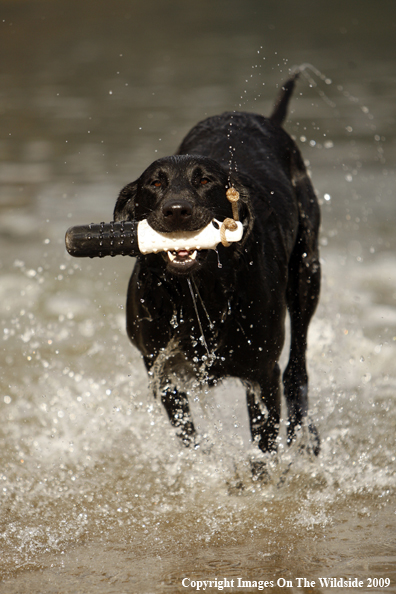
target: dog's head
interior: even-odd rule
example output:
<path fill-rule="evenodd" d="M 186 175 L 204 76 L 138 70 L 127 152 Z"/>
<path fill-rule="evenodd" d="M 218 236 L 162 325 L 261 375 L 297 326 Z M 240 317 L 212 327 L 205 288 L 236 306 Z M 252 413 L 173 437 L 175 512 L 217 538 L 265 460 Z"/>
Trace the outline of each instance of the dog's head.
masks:
<path fill-rule="evenodd" d="M 232 216 L 232 209 L 226 195 L 227 189 L 231 186 L 235 187 L 240 194 L 239 215 L 243 223 L 249 213 L 247 190 L 234 175 L 232 176 L 214 160 L 206 157 L 198 157 L 187 155 L 179 155 L 160 159 L 151 164 L 136 181 L 125 186 L 118 197 L 114 212 L 114 221 L 133 220 L 140 221 L 146 219 L 151 227 L 157 232 L 166 233 L 199 231 L 208 225 L 214 218 L 221 221 Z M 156 257 L 162 257 L 170 271 L 177 274 L 188 274 L 199 268 L 207 258 L 207 250 L 180 250 L 172 252 L 162 253 Z"/>

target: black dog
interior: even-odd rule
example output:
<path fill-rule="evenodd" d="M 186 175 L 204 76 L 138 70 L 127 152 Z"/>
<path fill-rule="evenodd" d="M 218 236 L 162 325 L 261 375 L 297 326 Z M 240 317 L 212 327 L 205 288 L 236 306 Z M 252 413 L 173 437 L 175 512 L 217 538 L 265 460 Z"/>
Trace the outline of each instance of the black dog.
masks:
<path fill-rule="evenodd" d="M 270 119 L 251 113 L 228 113 L 201 121 L 189 132 L 176 155 L 155 161 L 140 177 L 121 191 L 113 215 L 116 221 L 147 219 L 152 228 L 160 232 L 200 230 L 215 218 L 221 220 L 231 216 L 231 206 L 226 197 L 226 189 L 233 186 L 239 193 L 238 211 L 244 230 L 243 240 L 228 247 L 219 244 L 218 250 L 164 252 L 139 256 L 129 284 L 127 300 L 127 331 L 132 342 L 141 352 L 155 391 L 160 397 L 172 424 L 185 445 L 195 445 L 195 431 L 188 404 L 188 381 L 213 383 L 226 377 L 240 378 L 246 389 L 252 439 L 264 453 L 275 449 L 280 419 L 280 372 L 278 361 L 284 341 L 286 308 L 290 313 L 291 327 L 290 357 L 283 379 L 288 415 L 288 443 L 292 442 L 297 427 L 302 425 L 308 411 L 306 356 L 308 326 L 317 304 L 320 286 L 320 267 L 318 253 L 318 232 L 320 216 L 317 200 L 298 148 L 281 126 L 294 85 L 295 76 L 283 87 Z M 319 440 L 314 426 L 310 425 L 316 455 L 319 450 Z"/>

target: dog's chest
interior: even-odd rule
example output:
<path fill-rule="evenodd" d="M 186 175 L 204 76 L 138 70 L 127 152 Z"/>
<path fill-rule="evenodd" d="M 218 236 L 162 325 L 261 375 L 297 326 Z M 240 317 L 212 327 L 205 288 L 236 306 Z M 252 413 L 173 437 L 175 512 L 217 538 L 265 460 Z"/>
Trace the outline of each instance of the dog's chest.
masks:
<path fill-rule="evenodd" d="M 260 282 L 252 267 L 247 275 L 238 277 L 237 289 L 231 290 L 233 278 L 228 283 L 210 279 L 206 283 L 185 279 L 167 279 L 149 274 L 147 270 L 136 270 L 136 282 L 132 283 L 127 315 L 129 336 L 145 357 L 155 361 L 158 373 L 168 375 L 172 374 L 193 376 L 202 375 L 202 370 L 206 368 L 206 375 L 220 376 L 245 375 L 249 370 L 265 364 L 265 354 L 274 350 L 282 339 L 280 332 L 283 305 L 282 300 Z"/>
<path fill-rule="evenodd" d="M 171 331 L 168 339 L 157 355 L 155 367 L 159 376 L 163 375 L 168 377 L 172 376 L 186 381 L 190 378 L 207 381 L 213 378 L 237 375 L 243 376 L 251 365 L 256 366 L 259 360 L 265 356 L 265 350 L 262 346 L 262 319 L 241 310 L 240 304 L 228 301 L 220 315 L 215 316 L 213 309 L 208 308 L 202 303 L 195 303 L 196 307 L 181 307 L 179 311 L 174 310 L 173 314 L 169 321 Z"/>

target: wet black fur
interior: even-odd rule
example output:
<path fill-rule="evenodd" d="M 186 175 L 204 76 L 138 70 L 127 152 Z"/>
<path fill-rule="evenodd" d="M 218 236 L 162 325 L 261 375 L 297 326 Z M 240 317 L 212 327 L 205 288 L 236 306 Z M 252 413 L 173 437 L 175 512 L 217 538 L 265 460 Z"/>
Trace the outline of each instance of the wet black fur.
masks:
<path fill-rule="evenodd" d="M 186 379 L 212 384 L 226 377 L 239 378 L 245 386 L 252 438 L 263 452 L 275 450 L 280 418 L 280 372 L 278 361 L 284 341 L 285 314 L 288 308 L 291 322 L 290 358 L 282 378 L 288 413 L 288 443 L 294 439 L 296 427 L 302 425 L 308 410 L 306 355 L 308 325 L 317 305 L 320 287 L 320 269 L 318 252 L 319 206 L 297 145 L 281 127 L 294 83 L 291 79 L 284 87 L 270 118 L 250 113 L 227 113 L 201 121 L 187 134 L 176 155 L 155 161 L 139 178 L 121 191 L 115 209 L 114 220 L 140 220 L 146 218 L 157 231 L 201 229 L 214 217 L 221 220 L 232 215 L 231 205 L 226 198 L 226 189 L 232 184 L 240 193 L 239 214 L 244 226 L 243 240 L 226 248 L 219 244 L 218 255 L 212 250 L 200 252 L 192 271 L 187 274 L 173 269 L 165 254 L 139 256 L 131 278 L 127 298 L 127 330 L 132 343 L 141 351 L 155 391 L 160 397 L 171 422 L 186 445 L 195 444 L 196 435 L 189 409 Z M 319 450 L 319 440 L 314 426 L 310 425 L 316 454 Z M 188 278 L 194 291 L 200 323 L 192 300 Z M 230 146 L 233 146 L 230 176 Z M 216 356 L 211 362 L 207 351 Z"/>

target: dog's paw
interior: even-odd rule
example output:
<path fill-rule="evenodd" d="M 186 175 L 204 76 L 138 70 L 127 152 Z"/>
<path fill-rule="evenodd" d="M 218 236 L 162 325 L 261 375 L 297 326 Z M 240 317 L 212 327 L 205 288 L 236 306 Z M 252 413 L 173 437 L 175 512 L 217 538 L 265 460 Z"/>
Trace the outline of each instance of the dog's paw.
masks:
<path fill-rule="evenodd" d="M 310 456 L 318 456 L 320 452 L 320 439 L 318 431 L 313 423 L 311 422 L 302 425 L 298 425 L 294 427 L 292 436 L 288 436 L 287 444 L 289 447 L 295 445 L 298 450 L 301 454 L 307 454 Z"/>
<path fill-rule="evenodd" d="M 228 493 L 228 495 L 237 496 L 241 496 L 244 494 L 245 490 L 245 486 L 243 482 L 240 478 L 235 478 L 235 480 L 233 481 L 227 481 Z"/>
<path fill-rule="evenodd" d="M 313 456 L 318 456 L 320 452 L 320 439 L 318 431 L 313 423 L 308 423 L 308 438 L 307 449 L 308 453 L 315 455 Z"/>
<path fill-rule="evenodd" d="M 251 474 L 253 482 L 259 482 L 262 484 L 268 484 L 270 480 L 270 476 L 268 470 L 266 461 L 260 460 L 251 460 L 250 463 Z"/>

